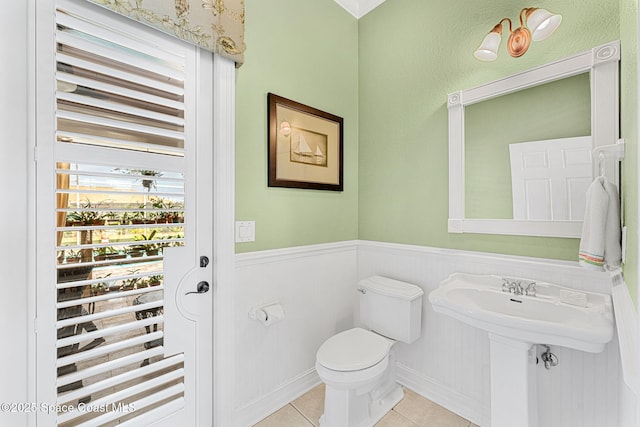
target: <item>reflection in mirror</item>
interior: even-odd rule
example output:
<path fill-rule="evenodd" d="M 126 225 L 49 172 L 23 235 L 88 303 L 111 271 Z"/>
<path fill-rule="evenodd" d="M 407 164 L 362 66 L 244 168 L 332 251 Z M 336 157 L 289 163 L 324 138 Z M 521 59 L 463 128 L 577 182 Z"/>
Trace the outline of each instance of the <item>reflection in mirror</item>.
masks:
<path fill-rule="evenodd" d="M 565 203 L 557 206 L 549 201 L 563 199 L 582 205 L 583 191 L 572 187 L 582 187 L 598 173 L 615 185 L 619 180 L 619 158 L 604 158 L 599 169 L 591 162 L 591 174 L 585 171 L 574 173 L 574 165 L 579 169 L 589 162 L 592 151 L 616 146 L 619 138 L 619 77 L 620 41 L 614 41 L 586 51 L 472 88 L 448 94 L 449 154 L 449 208 L 448 231 L 452 233 L 475 233 L 578 238 L 582 229 L 581 214 Z M 569 168 L 546 167 L 565 181 L 557 186 L 547 174 L 541 178 L 537 174 L 542 164 L 551 164 L 554 156 L 573 166 Z M 512 174 L 510 165 L 519 165 Z"/>
<path fill-rule="evenodd" d="M 472 219 L 486 218 L 499 219 L 566 220 L 583 220 L 585 190 L 591 180 L 591 102 L 589 73 L 584 73 L 469 105 L 465 109 L 464 131 L 465 183 L 465 217 Z"/>
<path fill-rule="evenodd" d="M 583 221 L 586 205 L 586 193 L 592 181 L 592 138 L 588 136 L 553 139 L 510 144 L 509 146 L 511 165 L 511 184 L 513 200 L 513 220 Z"/>

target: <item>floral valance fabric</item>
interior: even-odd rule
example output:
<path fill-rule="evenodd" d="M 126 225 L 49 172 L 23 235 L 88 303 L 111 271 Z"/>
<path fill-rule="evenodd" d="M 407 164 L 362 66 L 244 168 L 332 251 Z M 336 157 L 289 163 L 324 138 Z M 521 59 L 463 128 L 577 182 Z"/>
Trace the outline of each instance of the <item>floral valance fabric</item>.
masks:
<path fill-rule="evenodd" d="M 244 0 L 87 0 L 105 7 L 115 12 L 151 26 L 193 44 L 234 60 L 238 66 L 242 64 L 245 47 L 244 40 Z"/>

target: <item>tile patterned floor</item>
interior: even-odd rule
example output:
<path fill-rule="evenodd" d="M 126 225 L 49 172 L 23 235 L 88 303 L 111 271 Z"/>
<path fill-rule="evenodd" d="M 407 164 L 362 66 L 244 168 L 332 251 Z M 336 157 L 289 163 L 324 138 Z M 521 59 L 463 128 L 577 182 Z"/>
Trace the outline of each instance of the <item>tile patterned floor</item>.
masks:
<path fill-rule="evenodd" d="M 426 399 L 414 392 L 405 388 L 405 396 L 396 406 L 377 423 L 374 427 L 479 427 L 463 418 Z M 320 385 L 269 416 L 255 425 L 254 427 L 318 427 L 320 417 L 323 412 L 324 398 L 324 385 Z"/>

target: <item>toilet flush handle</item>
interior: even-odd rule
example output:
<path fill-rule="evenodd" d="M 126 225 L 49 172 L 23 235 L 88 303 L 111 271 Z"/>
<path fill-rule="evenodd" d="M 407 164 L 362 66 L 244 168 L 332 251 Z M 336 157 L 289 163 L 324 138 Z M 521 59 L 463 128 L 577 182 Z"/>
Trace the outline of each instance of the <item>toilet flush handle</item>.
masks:
<path fill-rule="evenodd" d="M 366 294 L 366 289 L 364 288 L 358 288 L 357 291 L 363 294 Z"/>

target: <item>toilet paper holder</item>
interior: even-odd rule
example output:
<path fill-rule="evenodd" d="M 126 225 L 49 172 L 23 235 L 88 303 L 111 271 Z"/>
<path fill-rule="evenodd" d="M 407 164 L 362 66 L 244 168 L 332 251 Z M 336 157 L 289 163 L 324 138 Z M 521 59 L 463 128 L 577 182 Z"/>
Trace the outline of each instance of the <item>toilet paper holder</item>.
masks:
<path fill-rule="evenodd" d="M 285 315 L 284 310 L 281 304 L 276 302 L 277 303 L 273 303 L 265 304 L 253 307 L 249 312 L 249 318 L 263 324 L 263 325 L 268 326 L 283 320 Z"/>

